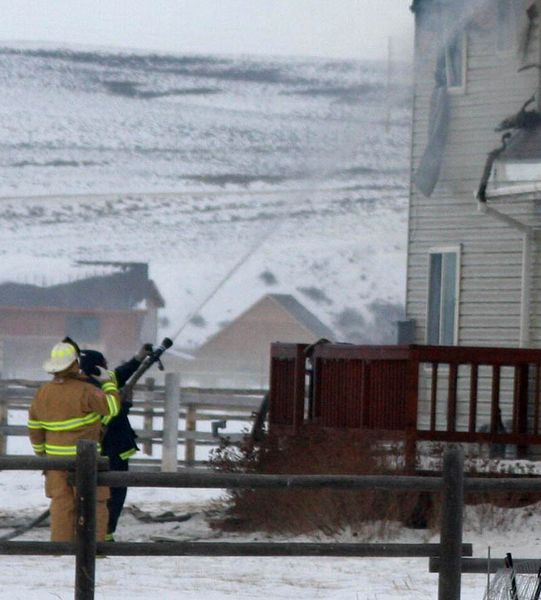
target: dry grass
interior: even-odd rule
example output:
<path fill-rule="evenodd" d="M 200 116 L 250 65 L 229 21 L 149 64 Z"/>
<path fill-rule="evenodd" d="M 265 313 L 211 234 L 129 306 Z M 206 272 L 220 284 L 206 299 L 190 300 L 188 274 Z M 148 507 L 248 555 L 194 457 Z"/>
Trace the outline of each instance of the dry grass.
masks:
<path fill-rule="evenodd" d="M 390 492 L 379 490 L 362 491 L 316 490 L 229 490 L 226 513 L 213 518 L 211 525 L 226 531 L 265 531 L 270 533 L 287 535 L 319 533 L 327 535 L 336 535 L 346 531 L 363 538 L 391 537 L 401 525 L 437 530 L 440 519 L 441 503 L 439 495 L 422 492 Z M 295 437 L 267 437 L 259 447 L 248 444 L 241 448 L 225 446 L 213 453 L 211 467 L 223 472 L 275 474 L 344 474 L 375 475 L 403 474 L 403 445 L 399 441 L 383 443 L 379 432 L 337 431 L 314 430 Z M 475 528 L 507 528 L 516 517 L 511 508 L 534 504 L 541 501 L 541 494 L 509 493 L 466 494 L 465 502 L 469 506 L 468 513 L 475 523 Z M 501 461 L 485 458 L 473 454 L 466 458 L 465 469 L 469 475 L 482 476 L 530 475 L 523 463 L 508 463 L 504 466 Z M 434 445 L 430 450 L 430 470 L 441 472 L 444 445 Z"/>
<path fill-rule="evenodd" d="M 425 494 L 416 492 L 390 493 L 380 490 L 360 491 L 316 490 L 230 490 L 226 516 L 213 524 L 225 530 L 249 531 L 260 530 L 276 533 L 301 534 L 317 532 L 333 535 L 345 530 L 366 532 L 366 524 L 378 523 L 378 535 L 383 535 L 398 522 L 417 524 L 426 525 L 431 504 Z M 396 474 L 402 461 L 400 444 L 381 443 L 377 432 L 329 432 L 320 430 L 295 437 L 269 438 L 258 448 L 247 446 L 239 450 L 227 446 L 214 453 L 211 465 L 220 471 L 271 474 Z"/>

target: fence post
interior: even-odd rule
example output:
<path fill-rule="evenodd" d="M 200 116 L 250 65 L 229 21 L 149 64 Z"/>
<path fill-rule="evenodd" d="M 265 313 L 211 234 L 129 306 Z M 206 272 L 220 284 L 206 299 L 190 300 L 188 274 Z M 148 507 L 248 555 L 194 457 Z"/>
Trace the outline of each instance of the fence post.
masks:
<path fill-rule="evenodd" d="M 185 466 L 193 466 L 195 462 L 195 455 L 196 441 L 195 437 L 191 437 L 189 433 L 194 432 L 195 435 L 197 419 L 196 406 L 193 404 L 186 405 L 185 430 L 187 435 L 185 439 Z"/>
<path fill-rule="evenodd" d="M 95 578 L 96 532 L 97 463 L 97 443 L 87 440 L 79 440 L 77 444 L 77 457 L 75 473 L 76 495 L 76 563 L 75 586 L 75 600 L 94 600 Z"/>
<path fill-rule="evenodd" d="M 440 566 L 438 586 L 438 600 L 460 600 L 461 584 L 462 532 L 464 489 L 464 483 L 463 464 L 464 460 L 462 448 L 456 445 L 452 445 L 444 452 L 443 471 L 443 496 L 440 539 Z"/>
<path fill-rule="evenodd" d="M 180 407 L 180 374 L 176 373 L 167 373 L 165 376 L 165 403 L 163 429 L 162 454 L 161 468 L 162 472 L 176 472 L 177 468 L 178 427 Z"/>
<path fill-rule="evenodd" d="M 4 395 L 4 388 L 0 383 L 0 426 L 8 426 L 8 404 L 7 399 Z M 4 456 L 7 452 L 7 441 L 8 433 L 0 433 L 0 455 Z"/>
<path fill-rule="evenodd" d="M 155 385 L 155 378 L 149 377 L 145 379 L 146 390 L 145 393 L 145 400 L 143 414 L 143 429 L 145 432 L 153 430 L 153 406 L 149 406 L 148 401 L 149 395 L 154 391 Z M 145 439 L 142 444 L 143 448 L 143 453 L 148 456 L 152 456 L 152 439 Z"/>

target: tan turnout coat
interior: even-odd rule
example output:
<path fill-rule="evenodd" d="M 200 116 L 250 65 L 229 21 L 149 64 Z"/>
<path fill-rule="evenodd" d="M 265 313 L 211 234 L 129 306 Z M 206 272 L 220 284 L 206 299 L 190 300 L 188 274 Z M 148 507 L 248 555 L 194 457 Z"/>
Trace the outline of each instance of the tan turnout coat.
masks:
<path fill-rule="evenodd" d="M 77 373 L 68 373 L 54 378 L 54 379 L 40 387 L 30 407 L 28 423 L 30 440 L 35 453 L 39 455 L 72 456 L 76 455 L 76 445 L 79 438 L 100 442 L 102 433 L 102 418 L 118 415 L 120 408 L 120 400 L 116 386 L 112 383 L 105 383 L 101 390 L 80 378 Z"/>

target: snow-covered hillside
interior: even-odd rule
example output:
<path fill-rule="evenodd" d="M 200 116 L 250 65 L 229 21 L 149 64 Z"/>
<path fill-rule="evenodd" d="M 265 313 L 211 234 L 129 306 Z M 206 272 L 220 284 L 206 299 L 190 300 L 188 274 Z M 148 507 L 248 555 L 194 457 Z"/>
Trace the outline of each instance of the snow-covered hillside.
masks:
<path fill-rule="evenodd" d="M 250 255 L 183 331 L 176 345 L 194 347 L 266 293 L 292 293 L 345 341 L 392 341 L 392 329 L 380 325 L 400 318 L 404 291 L 410 113 L 407 77 L 397 71 L 390 81 L 385 64 L 304 59 L 276 59 L 128 54 L 76 49 L 0 48 L 0 113 L 4 127 L 0 131 L 0 279 L 46 284 L 75 277 L 74 260 L 148 261 L 151 273 L 166 301 L 161 333 L 173 335 L 243 257 Z"/>

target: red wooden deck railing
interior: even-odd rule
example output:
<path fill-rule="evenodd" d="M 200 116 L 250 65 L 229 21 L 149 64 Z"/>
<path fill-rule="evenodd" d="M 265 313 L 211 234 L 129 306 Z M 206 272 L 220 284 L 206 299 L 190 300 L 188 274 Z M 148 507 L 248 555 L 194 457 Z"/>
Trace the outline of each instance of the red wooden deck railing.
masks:
<path fill-rule="evenodd" d="M 513 444 L 519 446 L 519 451 L 531 444 L 541 444 L 540 404 L 541 384 L 541 349 L 427 346 L 359 346 L 344 344 L 322 344 L 310 348 L 310 357 L 305 356 L 306 344 L 273 344 L 271 348 L 270 429 L 295 432 L 307 424 L 331 428 L 368 429 L 404 433 L 412 443 L 418 440 Z"/>
<path fill-rule="evenodd" d="M 273 428 L 290 428 L 296 431 L 305 422 L 305 407 L 306 367 L 305 350 L 308 344 L 272 344 L 271 349 L 269 421 Z"/>

